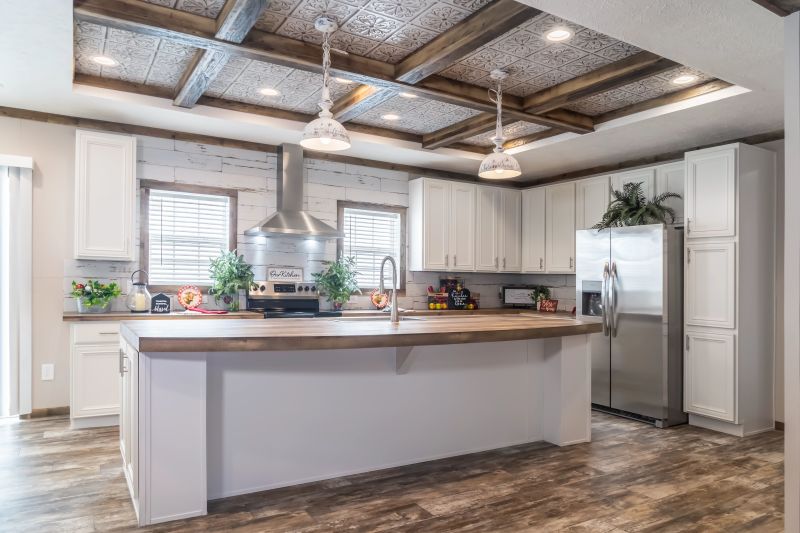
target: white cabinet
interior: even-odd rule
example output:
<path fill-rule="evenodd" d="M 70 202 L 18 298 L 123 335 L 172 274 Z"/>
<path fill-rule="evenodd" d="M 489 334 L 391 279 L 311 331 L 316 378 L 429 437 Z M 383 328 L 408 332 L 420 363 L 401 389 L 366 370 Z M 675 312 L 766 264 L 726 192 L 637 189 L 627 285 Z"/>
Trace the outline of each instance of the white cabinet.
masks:
<path fill-rule="evenodd" d="M 574 273 L 575 241 L 575 186 L 574 182 L 565 183 L 545 187 L 546 241 L 546 271 L 554 273 Z"/>
<path fill-rule="evenodd" d="M 610 176 L 599 177 L 581 180 L 576 183 L 576 220 L 575 225 L 577 230 L 590 229 L 601 221 L 608 207 L 610 196 L 609 188 L 610 186 Z"/>
<path fill-rule="evenodd" d="M 499 270 L 499 248 L 498 235 L 499 219 L 498 214 L 501 208 L 501 189 L 487 186 L 477 186 L 476 217 L 476 253 L 475 270 L 480 271 L 489 271 L 494 272 Z"/>
<path fill-rule="evenodd" d="M 694 238 L 717 237 L 733 237 L 736 231 L 736 149 L 731 147 L 721 149 L 705 150 L 687 153 L 686 158 L 686 228 L 688 237 Z"/>
<path fill-rule="evenodd" d="M 501 189 L 500 211 L 497 215 L 499 220 L 498 227 L 498 241 L 500 246 L 499 255 L 500 270 L 504 272 L 521 272 L 521 233 L 522 217 L 521 192 L 513 189 Z"/>
<path fill-rule="evenodd" d="M 423 178 L 410 182 L 409 227 L 409 268 L 413 271 L 470 271 L 474 269 L 475 257 L 475 204 L 476 186 L 472 184 Z"/>
<path fill-rule="evenodd" d="M 139 431 L 139 390 L 138 386 L 139 368 L 139 355 L 137 351 L 123 340 L 117 347 L 119 362 L 119 371 L 118 376 L 120 395 L 120 450 L 123 461 L 123 469 L 137 517 L 139 516 L 139 443 L 138 439 Z"/>
<path fill-rule="evenodd" d="M 686 325 L 725 328 L 735 328 L 736 257 L 735 243 L 731 242 L 709 243 L 687 243 L 685 256 L 686 266 L 685 274 L 686 292 Z"/>
<path fill-rule="evenodd" d="M 546 225 L 545 204 L 545 187 L 522 190 L 522 272 L 545 272 L 545 229 Z"/>
<path fill-rule="evenodd" d="M 640 182 L 642 183 L 642 189 L 647 199 L 651 199 L 655 191 L 655 169 L 651 167 L 617 173 L 612 176 L 612 186 L 614 190 L 623 190 L 625 184 Z"/>
<path fill-rule="evenodd" d="M 736 418 L 735 407 L 736 360 L 734 335 L 710 333 L 689 330 L 686 335 L 685 346 L 685 380 L 684 387 L 686 411 L 734 423 Z"/>
<path fill-rule="evenodd" d="M 70 376 L 70 414 L 73 427 L 94 427 L 118 424 L 119 402 L 118 357 L 118 324 L 111 322 L 93 322 L 84 324 L 72 324 L 71 329 L 70 358 L 71 367 Z"/>
<path fill-rule="evenodd" d="M 133 261 L 135 257 L 135 220 L 136 146 L 135 137 L 78 130 L 76 136 L 75 193 L 75 252 L 75 258 L 85 259 Z"/>
<path fill-rule="evenodd" d="M 671 198 L 664 202 L 664 205 L 672 208 L 675 212 L 675 225 L 682 225 L 684 222 L 684 197 L 685 165 L 683 161 L 678 162 L 656 167 L 656 194 L 661 194 L 667 192 L 678 193 L 682 198 Z"/>

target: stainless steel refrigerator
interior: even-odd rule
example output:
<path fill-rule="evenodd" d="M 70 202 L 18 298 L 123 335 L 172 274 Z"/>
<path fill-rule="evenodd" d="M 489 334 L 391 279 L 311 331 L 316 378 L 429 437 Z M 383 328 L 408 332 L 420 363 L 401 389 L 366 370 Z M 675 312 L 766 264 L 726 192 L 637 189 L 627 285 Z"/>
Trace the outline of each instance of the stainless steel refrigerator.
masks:
<path fill-rule="evenodd" d="M 660 427 L 685 423 L 687 418 L 682 408 L 683 351 L 682 347 L 683 277 L 683 230 L 658 224 L 601 230 L 581 230 L 576 233 L 576 270 L 577 314 L 580 319 L 602 322 L 603 332 L 592 335 L 592 403 L 594 408 L 651 422 Z"/>

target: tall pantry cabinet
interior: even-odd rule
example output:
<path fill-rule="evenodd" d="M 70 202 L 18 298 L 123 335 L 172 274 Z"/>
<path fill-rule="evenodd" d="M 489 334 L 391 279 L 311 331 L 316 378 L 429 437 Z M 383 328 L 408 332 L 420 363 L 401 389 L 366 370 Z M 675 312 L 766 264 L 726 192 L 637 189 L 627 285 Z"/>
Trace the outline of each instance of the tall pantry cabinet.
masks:
<path fill-rule="evenodd" d="M 742 436 L 773 428 L 774 277 L 776 181 L 774 152 L 738 143 L 687 153 L 685 160 L 685 273 L 684 408 L 690 415 L 690 424 Z"/>

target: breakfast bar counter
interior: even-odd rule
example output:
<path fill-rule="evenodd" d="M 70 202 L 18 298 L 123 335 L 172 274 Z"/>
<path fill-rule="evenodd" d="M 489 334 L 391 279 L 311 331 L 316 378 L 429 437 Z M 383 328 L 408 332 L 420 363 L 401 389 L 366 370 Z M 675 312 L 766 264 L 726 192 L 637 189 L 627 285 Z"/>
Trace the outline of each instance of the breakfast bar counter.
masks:
<path fill-rule="evenodd" d="M 125 472 L 140 525 L 145 525 L 205 514 L 210 500 L 536 441 L 566 446 L 590 441 L 590 335 L 600 331 L 600 324 L 580 322 L 566 315 L 525 312 L 517 314 L 404 316 L 395 324 L 384 314 L 311 319 L 134 321 L 121 323 L 120 370 L 123 394 L 120 435 Z"/>

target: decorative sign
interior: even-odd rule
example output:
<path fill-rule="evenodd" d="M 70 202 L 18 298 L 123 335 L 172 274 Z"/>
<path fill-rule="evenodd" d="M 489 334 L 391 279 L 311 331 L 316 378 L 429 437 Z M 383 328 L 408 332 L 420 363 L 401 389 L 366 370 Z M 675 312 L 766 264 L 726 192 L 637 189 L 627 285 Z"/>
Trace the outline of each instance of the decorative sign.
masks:
<path fill-rule="evenodd" d="M 267 272 L 267 281 L 282 282 L 302 282 L 304 279 L 302 268 L 282 267 L 268 267 Z"/>
<path fill-rule="evenodd" d="M 507 287 L 503 289 L 504 297 L 503 303 L 509 305 L 518 305 L 533 306 L 533 301 L 531 297 L 532 288 L 509 288 Z"/>
<path fill-rule="evenodd" d="M 544 312 L 550 312 L 554 313 L 557 311 L 558 301 L 559 300 L 545 299 L 540 301 L 539 307 L 539 311 Z"/>
<path fill-rule="evenodd" d="M 450 291 L 449 296 L 449 302 L 448 306 L 452 309 L 466 309 L 469 303 L 471 294 L 469 290 L 463 287 L 461 290 L 454 289 Z"/>
<path fill-rule="evenodd" d="M 151 307 L 150 312 L 153 314 L 169 314 L 171 310 L 171 301 L 170 297 L 162 293 L 159 293 L 152 297 L 151 302 Z"/>

